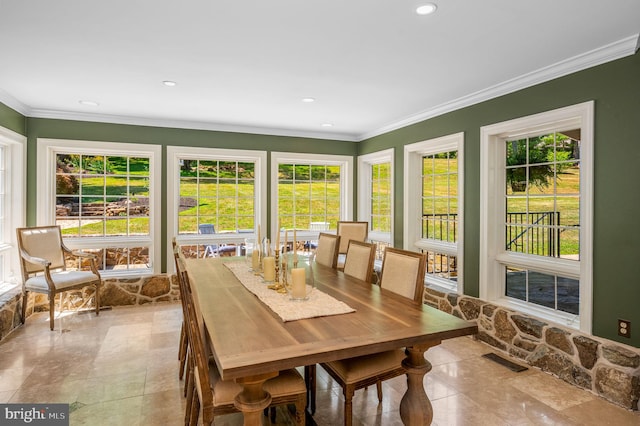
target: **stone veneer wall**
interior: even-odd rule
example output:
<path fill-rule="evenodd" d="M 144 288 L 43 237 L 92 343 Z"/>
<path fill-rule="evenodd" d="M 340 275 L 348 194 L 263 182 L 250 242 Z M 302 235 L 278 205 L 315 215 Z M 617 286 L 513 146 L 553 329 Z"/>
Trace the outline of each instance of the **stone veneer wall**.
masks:
<path fill-rule="evenodd" d="M 101 307 L 141 305 L 164 302 L 175 302 L 180 300 L 179 289 L 175 275 L 156 275 L 129 279 L 125 278 L 104 279 L 100 293 Z M 21 288 L 4 294 L 0 299 L 0 341 L 6 337 L 11 331 L 20 325 L 20 311 L 22 304 L 22 297 Z M 95 292 L 91 286 L 84 289 L 63 293 L 62 305 L 64 310 L 90 309 L 95 307 L 94 300 Z M 27 317 L 36 312 L 49 311 L 49 306 L 47 296 L 42 294 L 30 293 L 27 309 Z M 60 309 L 60 298 L 56 297 L 56 310 Z"/>
<path fill-rule="evenodd" d="M 477 321 L 478 327 L 477 339 L 531 366 L 538 368 L 574 385 L 587 390 L 627 409 L 638 410 L 638 401 L 640 397 L 640 349 L 584 334 L 576 330 L 545 322 L 525 314 L 492 304 L 479 299 L 453 293 L 446 293 L 426 286 L 424 298 L 424 303 L 463 319 Z"/>

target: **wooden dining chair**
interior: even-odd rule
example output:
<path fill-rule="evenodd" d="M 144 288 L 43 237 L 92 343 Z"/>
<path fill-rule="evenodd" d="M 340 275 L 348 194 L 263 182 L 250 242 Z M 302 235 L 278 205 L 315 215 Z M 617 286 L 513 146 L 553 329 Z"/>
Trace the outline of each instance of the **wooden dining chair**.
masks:
<path fill-rule="evenodd" d="M 350 240 L 365 242 L 368 236 L 369 223 L 365 221 L 338 221 L 337 226 L 337 233 L 341 238 L 339 249 L 338 266 L 341 269 L 344 265 L 344 263 Z"/>
<path fill-rule="evenodd" d="M 188 345 L 189 347 L 186 319 L 187 316 L 186 297 L 184 293 L 184 288 L 183 281 L 179 266 L 179 259 L 181 255 L 180 248 L 177 244 L 175 237 L 172 240 L 172 247 L 175 266 L 176 278 L 178 283 L 183 315 L 179 343 L 178 355 L 179 363 L 179 379 L 181 380 L 185 377 L 185 372 L 188 367 L 187 361 Z M 184 390 L 185 396 L 188 388 L 188 383 L 185 382 Z"/>
<path fill-rule="evenodd" d="M 318 237 L 318 245 L 316 250 L 315 261 L 319 264 L 333 268 L 337 268 L 337 262 L 339 246 L 341 238 L 337 235 L 325 233 L 320 233 Z"/>
<path fill-rule="evenodd" d="M 320 364 L 334 380 L 339 383 L 342 388 L 345 401 L 344 406 L 344 425 L 352 426 L 352 399 L 356 390 L 376 384 L 379 402 L 383 400 L 381 382 L 407 373 L 401 363 L 406 357 L 404 348 Z M 409 304 L 416 304 L 421 299 L 424 289 L 424 273 L 426 266 L 426 258 L 424 254 L 397 249 L 387 248 L 383 259 L 381 287 L 398 295 Z M 315 408 L 315 402 L 311 400 L 310 406 Z M 310 391 L 311 396 L 316 392 Z"/>
<path fill-rule="evenodd" d="M 350 240 L 348 246 L 343 271 L 345 275 L 349 275 L 364 281 L 372 282 L 372 277 L 376 251 L 376 243 L 368 243 L 354 240 Z"/>
<path fill-rule="evenodd" d="M 99 316 L 100 306 L 100 289 L 102 281 L 98 268 L 95 255 L 71 250 L 64 244 L 60 226 L 39 226 L 39 227 L 16 228 L 18 249 L 23 281 L 23 300 L 21 312 L 21 322 L 25 322 L 27 304 L 29 292 L 47 294 L 49 301 L 50 329 L 54 331 L 55 301 L 56 295 L 67 291 L 80 289 L 89 286 L 95 286 L 95 313 Z M 77 270 L 67 269 L 66 257 L 74 258 L 79 262 Z M 88 261 L 90 270 L 81 270 L 81 263 L 83 259 Z"/>
<path fill-rule="evenodd" d="M 193 364 L 191 384 L 187 397 L 189 410 L 185 413 L 185 425 L 197 425 L 201 414 L 203 425 L 212 425 L 215 416 L 239 412 L 234 403 L 236 395 L 244 389 L 232 380 L 223 380 L 208 349 L 204 322 L 198 306 L 197 298 L 191 290 L 189 275 L 185 268 L 182 260 L 178 258 L 178 263 L 182 276 L 187 304 L 187 318 L 189 338 L 189 353 L 190 359 Z M 280 371 L 277 376 L 264 382 L 264 388 L 272 397 L 270 408 L 279 405 L 294 404 L 296 409 L 295 416 L 295 425 L 303 425 L 305 421 L 306 389 L 305 383 L 301 375 L 294 369 Z"/>

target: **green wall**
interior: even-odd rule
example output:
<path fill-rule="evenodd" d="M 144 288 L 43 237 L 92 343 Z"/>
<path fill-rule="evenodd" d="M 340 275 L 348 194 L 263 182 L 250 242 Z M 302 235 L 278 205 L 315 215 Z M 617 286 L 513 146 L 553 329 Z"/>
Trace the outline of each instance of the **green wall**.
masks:
<path fill-rule="evenodd" d="M 357 150 L 357 143 L 331 140 L 238 133 L 126 125 L 49 119 L 28 118 L 27 189 L 27 225 L 36 224 L 36 205 L 37 195 L 36 178 L 37 138 L 46 138 L 145 144 L 162 145 L 162 173 L 166 176 L 166 147 L 170 145 L 175 146 L 184 146 L 288 152 L 315 153 L 353 156 L 355 161 Z M 167 192 L 167 182 L 163 179 L 161 186 L 163 197 L 161 201 L 162 217 L 162 271 L 166 271 L 166 249 L 167 235 L 163 232 L 166 230 Z M 270 158 L 268 158 L 267 171 L 267 186 L 270 191 Z M 267 220 L 270 221 L 270 198 L 267 202 Z"/>
<path fill-rule="evenodd" d="M 24 116 L 12 109 L 5 105 L 0 102 L 0 126 L 8 129 L 25 136 L 27 135 L 26 126 L 26 120 Z"/>
<path fill-rule="evenodd" d="M 403 228 L 403 145 L 464 131 L 465 139 L 464 166 L 465 174 L 464 285 L 465 293 L 474 296 L 479 295 L 479 257 L 480 127 L 486 125 L 591 100 L 595 100 L 594 185 L 593 334 L 640 348 L 640 220 L 640 191 L 633 171 L 640 167 L 640 53 L 633 56 L 618 60 L 437 117 L 363 141 L 359 145 L 359 154 L 366 154 L 391 147 L 395 147 L 395 245 L 401 245 Z M 619 317 L 632 321 L 632 339 L 617 336 L 616 321 Z"/>

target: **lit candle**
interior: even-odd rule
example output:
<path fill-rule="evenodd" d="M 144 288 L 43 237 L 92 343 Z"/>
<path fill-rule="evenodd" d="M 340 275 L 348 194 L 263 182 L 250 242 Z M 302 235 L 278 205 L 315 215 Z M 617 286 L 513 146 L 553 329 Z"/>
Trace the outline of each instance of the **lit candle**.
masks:
<path fill-rule="evenodd" d="M 292 296 L 295 298 L 304 298 L 306 295 L 306 291 L 305 268 L 295 268 L 291 270 L 292 286 Z"/>
<path fill-rule="evenodd" d="M 264 275 L 264 280 L 270 282 L 275 280 L 275 258 L 272 256 L 268 256 L 263 259 Z"/>

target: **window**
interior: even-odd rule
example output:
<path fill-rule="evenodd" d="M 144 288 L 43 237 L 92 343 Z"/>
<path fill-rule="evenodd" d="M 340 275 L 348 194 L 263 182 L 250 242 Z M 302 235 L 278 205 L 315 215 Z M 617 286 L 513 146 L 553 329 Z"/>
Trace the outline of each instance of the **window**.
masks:
<path fill-rule="evenodd" d="M 262 151 L 233 150 L 181 147 L 168 147 L 168 178 L 169 200 L 172 200 L 168 218 L 169 228 L 168 235 L 175 235 L 177 240 L 186 256 L 195 257 L 233 255 L 239 252 L 245 237 L 256 237 L 258 225 L 266 222 L 266 216 L 260 216 L 266 203 L 266 153 Z"/>
<path fill-rule="evenodd" d="M 593 113 L 593 103 L 590 102 L 484 127 L 481 131 L 481 271 L 480 294 L 481 298 L 591 333 L 591 260 Z"/>
<path fill-rule="evenodd" d="M 288 229 L 309 230 L 298 234 L 298 239 L 304 238 L 315 239 L 320 231 L 332 230 L 336 231 L 338 220 L 350 220 L 352 216 L 352 178 L 353 157 L 311 154 L 279 153 L 273 152 L 272 157 L 272 182 L 271 187 L 276 189 L 272 201 L 272 219 L 272 231 L 274 236 L 279 220 L 282 228 Z"/>
<path fill-rule="evenodd" d="M 5 128 L 0 127 L 0 294 L 14 287 L 20 280 L 20 269 L 15 240 L 15 228 L 25 226 L 25 201 L 26 157 L 26 138 Z"/>
<path fill-rule="evenodd" d="M 369 229 L 368 238 L 378 246 L 377 259 L 381 261 L 384 246 L 393 245 L 393 169 L 394 149 L 387 150 L 361 156 L 358 159 L 358 195 L 358 220 L 369 222 Z"/>
<path fill-rule="evenodd" d="M 72 248 L 92 252 L 98 256 L 99 269 L 107 275 L 151 273 L 158 264 L 159 242 L 151 236 L 159 234 L 159 197 L 153 192 L 160 189 L 156 180 L 160 175 L 160 146 L 136 144 L 134 148 L 129 144 L 39 139 L 38 162 L 38 223 L 43 224 L 54 223 L 61 226 L 65 243 Z"/>
<path fill-rule="evenodd" d="M 405 198 L 407 202 L 405 213 L 405 233 L 406 249 L 417 248 L 427 254 L 427 265 L 425 283 L 442 287 L 449 291 L 462 292 L 462 252 L 463 222 L 462 218 L 463 182 L 463 134 L 460 133 L 405 146 Z"/>

